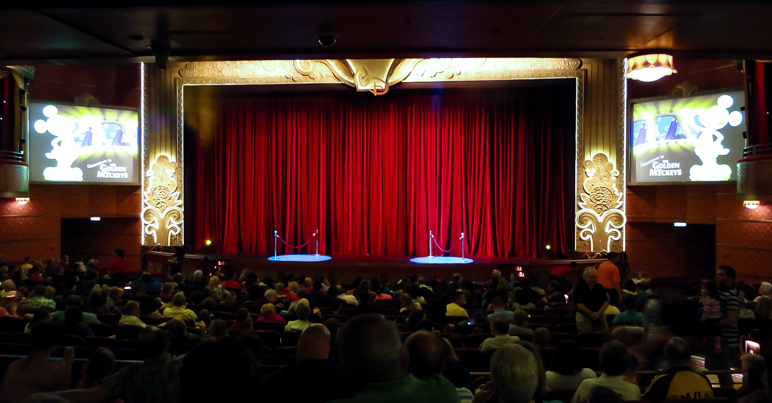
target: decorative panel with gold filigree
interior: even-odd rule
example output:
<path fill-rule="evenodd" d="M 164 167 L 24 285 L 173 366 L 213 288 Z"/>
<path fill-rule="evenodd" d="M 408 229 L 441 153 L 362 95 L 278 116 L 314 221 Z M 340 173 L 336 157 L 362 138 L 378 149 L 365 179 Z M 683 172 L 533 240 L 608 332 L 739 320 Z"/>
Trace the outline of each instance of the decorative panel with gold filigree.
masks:
<path fill-rule="evenodd" d="M 594 155 L 592 160 L 586 160 L 582 165 L 584 173 L 582 183 L 582 191 L 579 195 L 578 211 L 575 220 L 579 238 L 585 243 L 586 249 L 577 248 L 578 250 L 601 251 L 611 251 L 613 242 L 621 241 L 626 221 L 624 212 L 620 209 L 623 205 L 623 194 L 617 187 L 617 179 L 620 173 L 602 152 Z"/>

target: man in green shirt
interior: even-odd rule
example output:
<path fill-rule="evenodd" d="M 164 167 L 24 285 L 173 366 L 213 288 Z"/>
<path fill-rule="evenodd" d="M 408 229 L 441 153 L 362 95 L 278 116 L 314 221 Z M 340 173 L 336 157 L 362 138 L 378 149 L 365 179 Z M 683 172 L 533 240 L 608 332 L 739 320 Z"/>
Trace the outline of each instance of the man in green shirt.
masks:
<path fill-rule="evenodd" d="M 355 317 L 346 322 L 338 334 L 339 357 L 343 372 L 356 392 L 355 397 L 333 401 L 337 403 L 392 402 L 408 403 L 459 402 L 459 396 L 453 384 L 439 374 L 431 375 L 419 379 L 408 372 L 410 358 L 405 348 L 401 345 L 399 335 L 394 324 L 375 314 L 363 314 Z"/>

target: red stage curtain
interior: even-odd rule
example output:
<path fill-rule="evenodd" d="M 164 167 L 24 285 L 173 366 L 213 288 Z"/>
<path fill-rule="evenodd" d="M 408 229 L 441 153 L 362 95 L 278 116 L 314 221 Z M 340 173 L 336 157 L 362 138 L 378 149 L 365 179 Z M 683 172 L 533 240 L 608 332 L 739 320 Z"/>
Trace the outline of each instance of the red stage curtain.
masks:
<path fill-rule="evenodd" d="M 571 164 L 575 123 L 573 92 L 563 87 L 536 88 L 416 90 L 393 91 L 382 97 L 352 93 L 294 93 L 225 98 L 216 101 L 211 133 L 198 133 L 195 155 L 195 246 L 200 249 L 205 239 L 211 239 L 218 250 L 227 253 L 272 254 L 274 229 L 291 244 L 300 244 L 320 229 L 320 253 L 339 255 L 428 255 L 430 229 L 445 250 L 454 244 L 462 231 L 466 234 L 466 256 L 537 256 L 549 243 L 556 252 L 565 251 L 566 205 L 572 196 L 565 194 L 567 164 Z M 451 255 L 460 256 L 460 245 Z M 313 253 L 313 241 L 305 251 Z"/>

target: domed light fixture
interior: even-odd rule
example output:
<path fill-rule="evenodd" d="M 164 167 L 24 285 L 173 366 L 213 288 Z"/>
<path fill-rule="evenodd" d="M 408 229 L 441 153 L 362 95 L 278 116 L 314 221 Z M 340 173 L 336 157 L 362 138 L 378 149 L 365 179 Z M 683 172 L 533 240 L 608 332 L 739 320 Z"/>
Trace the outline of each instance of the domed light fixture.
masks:
<path fill-rule="evenodd" d="M 743 206 L 748 209 L 753 210 L 757 209 L 760 205 L 760 203 L 759 201 L 751 200 L 745 200 L 747 201 L 743 201 Z"/>
<path fill-rule="evenodd" d="M 629 58 L 625 77 L 646 82 L 652 82 L 677 72 L 673 67 L 673 59 L 671 55 L 665 54 L 647 54 Z"/>

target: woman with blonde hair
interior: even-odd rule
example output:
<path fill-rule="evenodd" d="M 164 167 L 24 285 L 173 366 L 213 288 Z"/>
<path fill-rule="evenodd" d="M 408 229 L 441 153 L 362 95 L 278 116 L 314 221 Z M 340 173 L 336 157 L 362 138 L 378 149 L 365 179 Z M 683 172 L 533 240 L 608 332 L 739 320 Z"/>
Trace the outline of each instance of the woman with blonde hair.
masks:
<path fill-rule="evenodd" d="M 399 300 L 401 308 L 400 307 L 400 312 L 411 312 L 417 310 L 422 310 L 421 306 L 418 302 L 414 301 L 412 297 L 409 293 L 404 292 L 400 294 Z"/>

